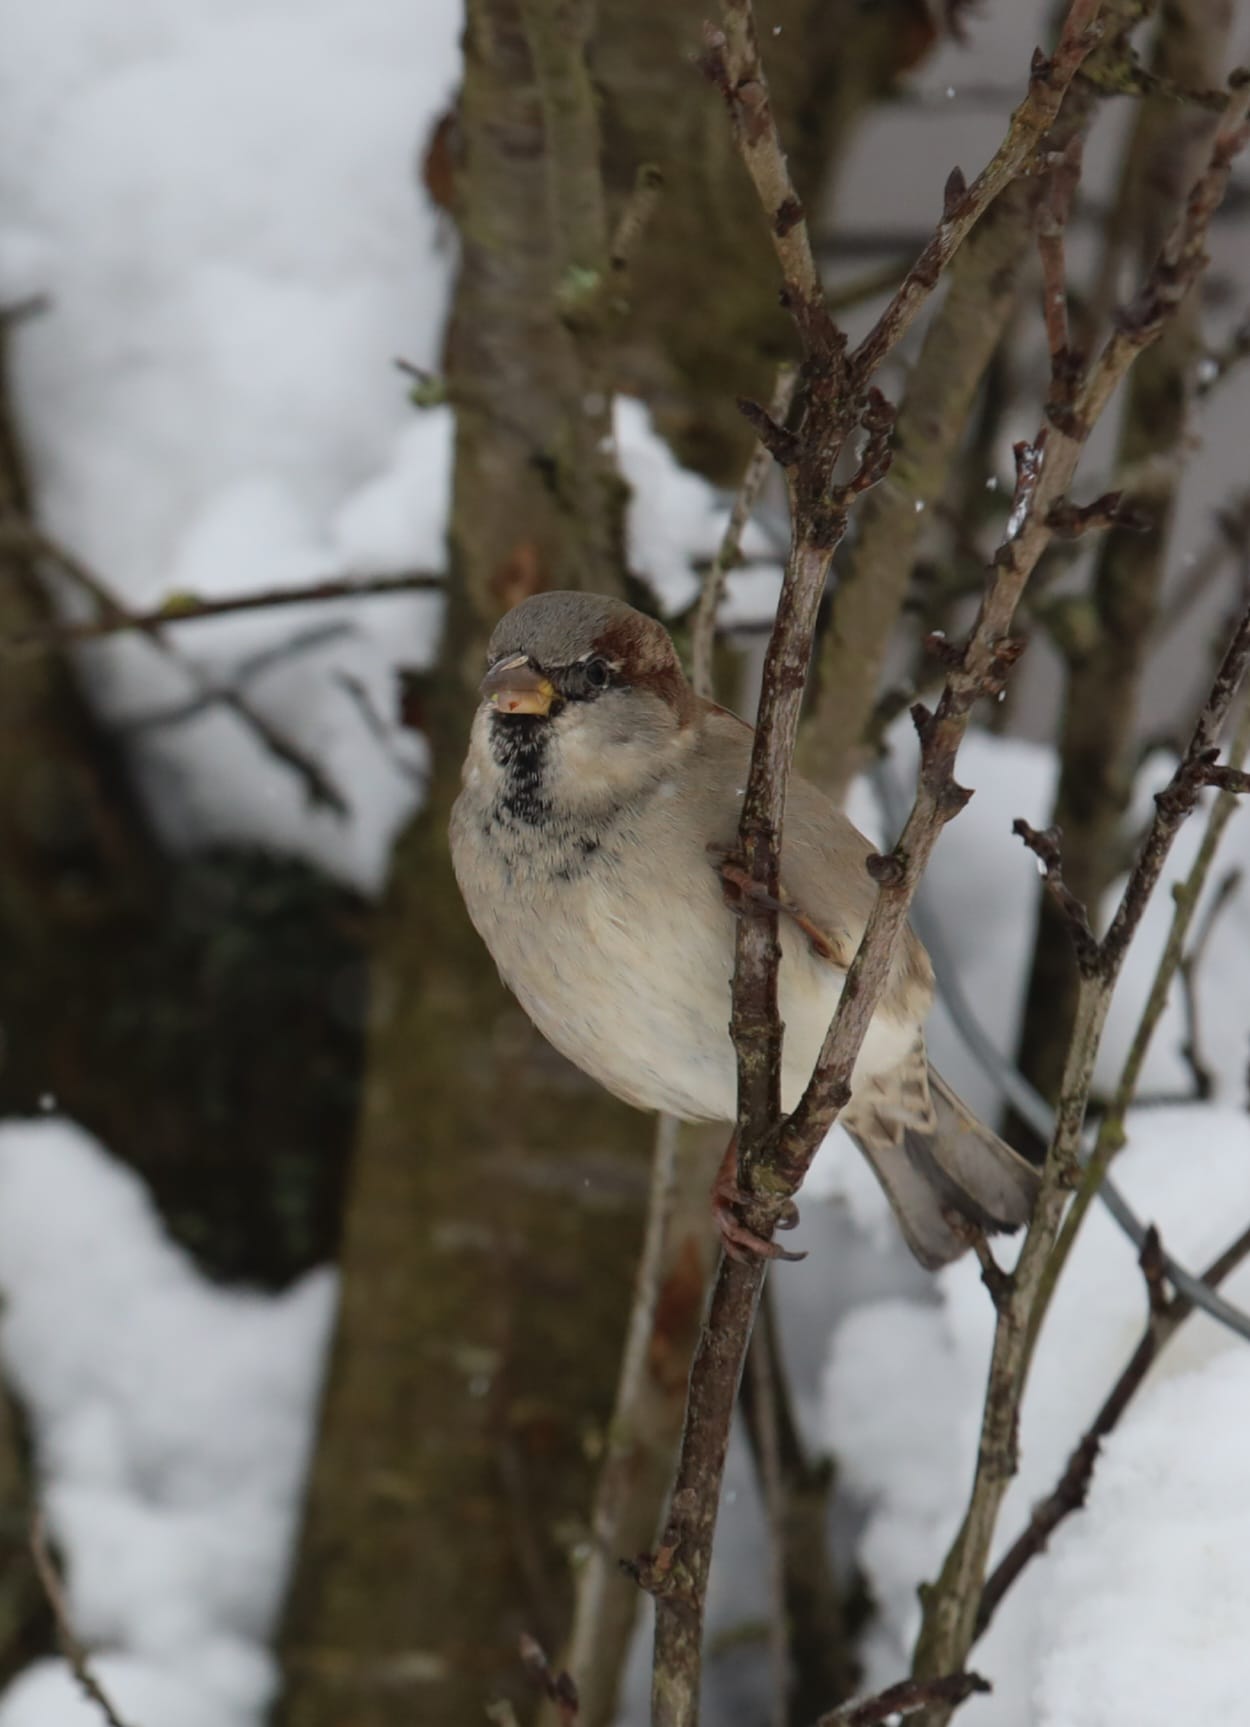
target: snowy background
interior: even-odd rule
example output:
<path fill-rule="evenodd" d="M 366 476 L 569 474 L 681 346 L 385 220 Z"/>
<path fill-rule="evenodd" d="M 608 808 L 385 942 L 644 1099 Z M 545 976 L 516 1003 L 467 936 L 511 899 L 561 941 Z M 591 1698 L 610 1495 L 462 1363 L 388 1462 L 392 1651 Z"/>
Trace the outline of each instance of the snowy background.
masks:
<path fill-rule="evenodd" d="M 0 0 L 0 302 L 49 297 L 13 339 L 15 400 L 44 525 L 137 607 L 350 575 L 443 569 L 451 427 L 446 409 L 414 412 L 394 358 L 436 366 L 454 259 L 451 232 L 423 195 L 416 170 L 426 135 L 457 85 L 460 14 L 455 0 L 107 0 Z M 278 1609 L 335 1288 L 324 1270 L 277 1298 L 211 1287 L 167 1240 L 141 1185 L 73 1122 L 0 1122 L 0 1277 L 3 1367 L 32 1419 L 43 1505 L 67 1560 L 70 1609 L 122 1711 L 147 1726 L 252 1727 L 276 1685 L 268 1643 Z M 1173 1345 L 1100 1464 L 1090 1501 L 1008 1602 L 974 1663 L 996 1686 L 965 1718 L 1004 1727 L 1141 1727 L 1243 1715 L 1250 1588 L 1250 1352 L 1201 1319 Z M 84 648 L 81 662 L 100 713 L 129 740 L 148 805 L 171 846 L 244 839 L 313 860 L 367 894 L 380 889 L 393 837 L 420 804 L 421 744 L 394 720 L 394 672 L 430 661 L 436 646 L 438 596 L 413 594 L 185 626 L 178 663 L 133 637 Z M 899 1257 L 877 1189 L 843 1144 L 826 1151 L 804 1217 L 812 1258 L 776 1279 L 812 1443 L 833 1449 L 862 1514 L 858 1553 L 879 1608 L 866 1648 L 870 1684 L 899 1676 L 917 1625 L 916 1584 L 935 1570 L 969 1481 L 992 1313 L 973 1267 L 924 1281 Z M 1139 1110 L 1120 1169 L 1128 1194 L 1174 1252 L 1200 1265 L 1250 1218 L 1250 1119 L 1246 1114 L 1250 897 L 1240 889 L 1202 971 L 1201 1009 L 1217 1091 L 1211 1102 Z M 1037 881 L 1010 821 L 1045 821 L 1054 763 L 1043 748 L 976 735 L 960 773 L 978 796 L 944 839 L 924 892 L 955 950 L 963 984 L 1004 1050 L 1014 1039 Z M 1045 1333 L 1022 1427 L 1022 1467 L 1001 1526 L 1008 1539 L 1047 1487 L 1137 1338 L 1144 1304 L 1131 1250 L 1099 1213 L 1085 1231 Z M 637 402 L 616 404 L 621 467 L 647 506 L 630 514 L 630 558 L 672 608 L 693 594 L 691 562 L 716 544 L 724 504 L 672 461 Z M 744 1457 L 735 1455 L 713 1593 L 713 1636 L 755 1616 L 763 1590 L 759 1521 Z M 0 1727 L 72 1727 L 98 1718 L 51 1659 L 19 1678 L 0 1701 Z M 229 678 L 280 733 L 317 760 L 350 814 L 320 808 L 212 693 Z M 999 136 L 999 115 L 961 111 L 953 82 L 971 70 L 952 50 L 925 74 L 935 93 L 950 88 L 949 143 L 924 133 L 937 185 L 956 156 L 971 168 Z M 1244 462 L 1244 402 L 1229 391 L 1204 427 L 1211 469 L 1177 529 L 1181 560 L 1216 489 Z M 1159 894 L 1134 954 L 1103 1052 L 1108 1076 L 1123 1052 L 1163 936 L 1169 901 Z M 978 30 L 979 69 L 1014 75 L 1033 26 L 1003 7 Z M 934 1054 L 970 1103 L 992 1110 L 994 1090 L 941 1022 Z M 1149 1095 L 1187 1089 L 1174 1004 L 1144 1076 Z M 935 188 L 905 186 L 894 217 L 919 220 L 937 201 Z M 1250 870 L 1250 816 L 1234 818 L 1224 860 Z M 740 1674 L 713 1660 L 710 1683 L 745 1706 Z M 639 1643 L 628 1709 L 640 1721 L 645 1648 Z M 867 827 L 878 819 L 868 791 L 857 787 L 854 814 Z M 1192 824 L 1175 850 L 1183 871 L 1198 840 Z M 1228 1293 L 1250 1302 L 1250 1271 Z"/>

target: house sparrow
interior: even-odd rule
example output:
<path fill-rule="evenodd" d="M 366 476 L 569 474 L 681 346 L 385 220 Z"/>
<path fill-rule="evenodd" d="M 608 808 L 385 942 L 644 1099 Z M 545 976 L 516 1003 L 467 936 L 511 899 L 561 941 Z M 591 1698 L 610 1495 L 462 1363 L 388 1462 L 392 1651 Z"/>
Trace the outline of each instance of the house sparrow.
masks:
<path fill-rule="evenodd" d="M 494 632 L 450 832 L 454 868 L 470 916 L 520 1005 L 552 1044 L 604 1087 L 631 1104 L 695 1121 L 736 1119 L 736 1060 L 729 1033 L 736 922 L 722 866 L 735 847 L 754 734 L 741 719 L 694 695 L 663 625 L 613 598 L 553 591 L 527 599 L 504 617 Z M 933 995 L 931 966 L 917 938 L 907 930 L 854 1070 L 851 1099 L 839 1118 L 875 1169 L 913 1254 L 929 1268 L 962 1254 L 975 1228 L 1012 1228 L 1027 1219 L 1037 1182 L 1033 1168 L 972 1116 L 927 1063 L 923 1029 Z M 809 1079 L 876 894 L 865 865 L 873 847 L 825 796 L 796 776 L 790 783 L 783 834 L 779 998 L 784 1025 L 782 1106 L 791 1112 Z M 719 1184 L 718 1220 L 730 1250 L 778 1251 L 757 1240 L 733 1214 L 732 1163 Z"/>

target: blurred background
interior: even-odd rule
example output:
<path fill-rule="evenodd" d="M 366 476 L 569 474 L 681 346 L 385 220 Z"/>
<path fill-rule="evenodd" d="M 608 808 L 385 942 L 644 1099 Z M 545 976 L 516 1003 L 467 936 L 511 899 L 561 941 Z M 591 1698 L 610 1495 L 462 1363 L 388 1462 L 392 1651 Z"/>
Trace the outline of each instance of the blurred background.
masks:
<path fill-rule="evenodd" d="M 0 1727 L 57 1727 L 101 1719 L 66 1669 L 28 1538 L 42 1508 L 75 1634 L 131 1727 L 385 1727 L 535 1715 L 517 1636 L 581 1652 L 582 1727 L 646 1719 L 646 1616 L 614 1557 L 646 1549 L 663 1499 L 711 1250 L 704 1199 L 717 1136 L 683 1131 L 673 1160 L 659 1312 L 635 1352 L 635 1428 L 610 1422 L 650 1184 L 656 1125 L 599 1093 L 544 1046 L 506 995 L 459 907 L 444 843 L 485 636 L 502 610 L 544 587 L 612 590 L 667 618 L 681 646 L 752 443 L 735 398 L 767 400 L 793 342 L 764 225 L 699 57 L 705 8 L 686 0 L 109 0 L 0 4 L 0 1361 Z M 943 838 L 923 902 L 1000 1054 L 1053 1096 L 1074 1005 L 1075 967 L 1010 822 L 1062 820 L 1069 883 L 1094 907 L 1117 885 L 1250 585 L 1250 182 L 1240 166 L 1213 229 L 1208 274 L 1091 442 L 1078 491 L 1124 490 L 1139 528 L 1055 544 L 1033 586 L 1021 669 L 960 760 L 977 798 Z M 906 1671 L 919 1585 L 940 1559 L 967 1482 L 991 1317 L 972 1269 L 924 1279 L 905 1258 L 870 1179 L 835 1129 L 802 1206 L 806 1262 L 773 1279 L 772 1348 L 735 1441 L 711 1600 L 708 1717 L 719 1724 L 811 1723 L 856 1684 Z M 884 841 L 915 764 L 905 707 L 939 675 L 920 640 L 967 623 L 1011 502 L 1013 442 L 1039 427 L 1048 383 L 1032 179 L 999 198 L 882 381 L 901 408 L 892 476 L 857 512 L 828 596 L 800 762 Z M 1250 1592 L 1244 1465 L 1210 1445 L 1250 1412 L 1250 1380 L 1235 1340 L 1198 1321 L 1108 1463 L 1108 1491 L 1013 1598 L 976 1661 L 998 1688 L 967 1715 L 986 1724 L 1164 1722 L 1239 1698 L 1235 1633 L 1210 1634 Z M 840 321 L 860 337 L 931 232 L 954 164 L 971 178 L 992 153 L 1061 12 L 1018 0 L 757 0 L 775 106 Z M 1250 54 L 1248 19 L 1226 0 L 1104 5 L 1104 37 L 1058 123 L 1086 156 L 1067 236 L 1073 342 L 1090 347 L 1153 259 L 1209 146 L 1228 69 Z M 1250 1212 L 1250 839 L 1235 818 L 1144 1079 L 1123 1181 L 1172 1247 L 1201 1263 Z M 1140 1298 L 1132 1249 L 1097 1217 L 1051 1318 L 1029 1403 L 1012 1525 L 1054 1475 L 1137 1332 Z M 719 697 L 749 715 L 789 534 L 783 490 L 768 483 L 720 611 Z M 1099 1085 L 1114 1084 L 1167 928 L 1161 891 L 1112 1014 Z M 1001 1116 L 1001 1084 L 939 1007 L 933 1055 L 973 1106 Z M 781 1407 L 789 1544 L 762 1514 L 754 1395 Z"/>

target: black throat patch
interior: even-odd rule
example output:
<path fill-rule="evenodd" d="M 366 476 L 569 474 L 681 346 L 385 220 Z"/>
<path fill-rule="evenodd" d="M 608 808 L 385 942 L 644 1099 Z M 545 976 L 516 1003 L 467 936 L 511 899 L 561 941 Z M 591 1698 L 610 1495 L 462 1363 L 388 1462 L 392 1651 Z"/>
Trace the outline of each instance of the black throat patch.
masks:
<path fill-rule="evenodd" d="M 500 815 L 524 826 L 537 826 L 550 819 L 552 807 L 546 780 L 547 754 L 550 738 L 550 721 L 542 716 L 506 716 L 493 712 L 489 724 L 489 739 L 492 757 L 503 773 L 503 783 L 495 802 Z"/>

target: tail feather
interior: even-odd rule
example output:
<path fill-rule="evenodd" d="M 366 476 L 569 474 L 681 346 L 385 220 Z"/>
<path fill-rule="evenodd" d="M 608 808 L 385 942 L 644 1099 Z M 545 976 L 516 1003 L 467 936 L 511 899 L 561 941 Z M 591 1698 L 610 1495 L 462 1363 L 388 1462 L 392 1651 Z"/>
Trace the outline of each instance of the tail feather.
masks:
<path fill-rule="evenodd" d="M 880 1133 L 880 1112 L 861 1118 L 853 1109 L 846 1126 L 882 1184 L 913 1255 L 931 1270 L 958 1258 L 969 1246 L 968 1224 L 987 1231 L 1012 1230 L 1028 1220 L 1037 1188 L 1038 1171 L 973 1115 L 931 1066 L 927 1075 L 933 1109 L 932 1126 L 896 1125 L 888 1136 Z"/>

